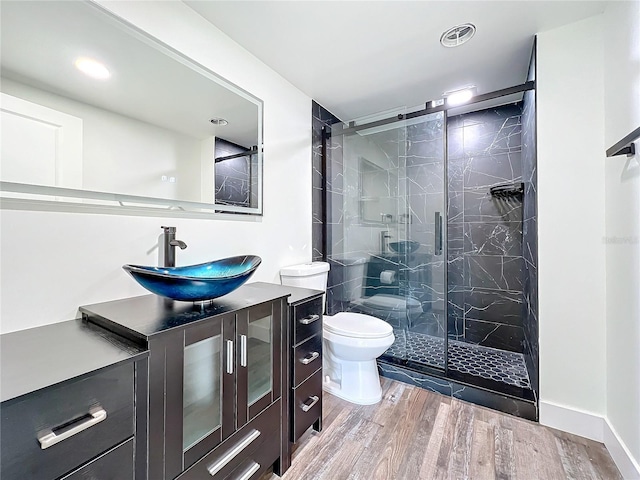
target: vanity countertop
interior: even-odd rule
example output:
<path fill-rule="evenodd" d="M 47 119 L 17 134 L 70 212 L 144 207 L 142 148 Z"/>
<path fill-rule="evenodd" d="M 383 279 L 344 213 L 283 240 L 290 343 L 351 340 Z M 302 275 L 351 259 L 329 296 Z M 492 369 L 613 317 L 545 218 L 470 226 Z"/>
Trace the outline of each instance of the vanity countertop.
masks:
<path fill-rule="evenodd" d="M 148 351 L 97 326 L 76 319 L 67 321 L 0 335 L 0 401 L 4 402 L 58 383 L 90 373 L 119 363 L 138 360 L 148 356 Z"/>
<path fill-rule="evenodd" d="M 281 291 L 285 295 L 289 295 L 287 300 L 289 305 L 294 305 L 307 300 L 324 294 L 324 291 L 305 288 L 280 285 L 262 282 L 257 282 L 250 285 L 260 286 L 262 288 L 266 288 L 274 291 Z"/>
<path fill-rule="evenodd" d="M 258 282 L 243 285 L 236 290 L 222 297 L 209 301 L 195 303 L 169 300 L 155 295 L 146 295 L 79 307 L 84 316 L 103 325 L 114 332 L 141 344 L 146 344 L 149 338 L 211 317 L 268 302 L 291 295 L 292 287 L 284 287 L 280 285 Z"/>

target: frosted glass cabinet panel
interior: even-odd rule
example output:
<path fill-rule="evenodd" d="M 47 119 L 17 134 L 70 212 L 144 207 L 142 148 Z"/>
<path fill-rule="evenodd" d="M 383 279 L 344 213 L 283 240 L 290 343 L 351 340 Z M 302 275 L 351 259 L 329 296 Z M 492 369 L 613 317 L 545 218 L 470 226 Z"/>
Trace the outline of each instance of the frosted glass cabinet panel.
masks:
<path fill-rule="evenodd" d="M 221 358 L 222 338 L 220 334 L 205 339 L 185 347 L 184 354 L 183 403 L 183 449 L 186 450 L 221 426 L 221 393 L 222 369 Z"/>
<path fill-rule="evenodd" d="M 248 392 L 248 402 L 250 406 L 273 389 L 273 379 L 272 372 L 273 368 L 272 349 L 272 329 L 273 317 L 270 315 L 250 322 L 248 326 L 247 345 Z"/>

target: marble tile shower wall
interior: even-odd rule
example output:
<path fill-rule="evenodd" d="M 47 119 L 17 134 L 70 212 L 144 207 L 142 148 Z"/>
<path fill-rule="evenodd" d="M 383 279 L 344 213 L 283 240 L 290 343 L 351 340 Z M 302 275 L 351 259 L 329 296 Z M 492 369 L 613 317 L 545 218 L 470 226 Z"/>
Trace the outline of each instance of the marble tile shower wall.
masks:
<path fill-rule="evenodd" d="M 425 313 L 420 320 L 430 329 L 425 331 L 439 337 L 445 335 L 445 297 L 444 272 L 445 264 L 444 255 L 435 251 L 435 212 L 440 212 L 444 217 L 445 200 L 444 196 L 445 186 L 445 143 L 443 138 L 444 132 L 444 114 L 439 113 L 428 117 L 416 124 L 406 126 L 406 156 L 403 160 L 405 166 L 400 184 L 405 185 L 405 199 L 409 222 L 407 226 L 407 239 L 419 242 L 421 255 L 410 255 L 406 257 L 407 268 L 403 294 L 419 300 Z"/>
<path fill-rule="evenodd" d="M 522 353 L 524 344 L 523 315 L 524 266 L 522 240 L 522 198 L 497 198 L 490 195 L 490 188 L 497 185 L 522 181 L 521 107 L 514 104 L 448 118 L 448 330 L 449 338 Z"/>
<path fill-rule="evenodd" d="M 324 180 L 323 175 L 323 137 L 322 128 L 339 122 L 337 117 L 313 100 L 312 105 L 312 257 L 313 261 L 320 261 L 324 258 L 323 249 L 323 220 L 324 214 L 323 205 L 323 184 Z"/>
<path fill-rule="evenodd" d="M 536 95 L 535 90 L 525 92 L 523 101 L 522 124 L 523 122 L 522 142 L 523 181 L 524 185 L 523 214 L 523 246 L 524 268 L 524 303 L 523 307 L 524 329 L 524 352 L 531 383 L 533 390 L 537 392 L 539 384 L 538 373 L 539 356 L 538 341 L 538 289 L 537 266 L 538 259 L 537 246 L 537 169 L 536 126 Z M 529 70 L 528 80 L 535 80 L 535 46 Z"/>

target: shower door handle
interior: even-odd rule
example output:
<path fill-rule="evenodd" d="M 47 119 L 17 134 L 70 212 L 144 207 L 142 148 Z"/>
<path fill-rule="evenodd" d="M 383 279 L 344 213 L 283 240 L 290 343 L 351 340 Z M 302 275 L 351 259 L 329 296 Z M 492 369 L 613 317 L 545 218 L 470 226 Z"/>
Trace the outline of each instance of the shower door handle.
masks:
<path fill-rule="evenodd" d="M 443 247 L 443 227 L 442 216 L 440 212 L 435 212 L 435 238 L 434 255 L 441 255 Z"/>

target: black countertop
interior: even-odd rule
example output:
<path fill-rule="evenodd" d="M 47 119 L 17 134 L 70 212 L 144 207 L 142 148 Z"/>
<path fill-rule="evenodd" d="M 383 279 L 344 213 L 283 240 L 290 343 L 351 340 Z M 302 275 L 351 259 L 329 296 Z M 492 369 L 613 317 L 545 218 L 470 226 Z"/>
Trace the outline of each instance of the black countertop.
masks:
<path fill-rule="evenodd" d="M 147 295 L 79 307 L 83 315 L 107 328 L 134 341 L 146 344 L 149 338 L 186 325 L 218 315 L 238 310 L 292 295 L 293 291 L 296 298 L 302 298 L 306 295 L 316 295 L 322 293 L 314 290 L 302 289 L 261 282 L 246 284 L 224 296 L 210 301 L 200 302 L 182 302 L 170 300 L 154 295 Z"/>
<path fill-rule="evenodd" d="M 146 350 L 95 325 L 86 323 L 78 319 L 63 322 L 0 335 L 0 401 L 3 402 L 82 375 L 123 362 L 138 360 L 148 355 Z"/>
<path fill-rule="evenodd" d="M 261 288 L 268 288 L 274 291 L 282 291 L 285 295 L 289 295 L 288 300 L 289 305 L 294 305 L 313 297 L 319 296 L 324 294 L 324 291 L 305 288 L 286 286 L 275 284 L 261 282 L 257 282 L 250 285 L 258 286 Z"/>

